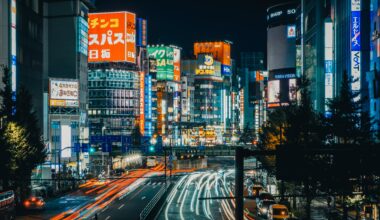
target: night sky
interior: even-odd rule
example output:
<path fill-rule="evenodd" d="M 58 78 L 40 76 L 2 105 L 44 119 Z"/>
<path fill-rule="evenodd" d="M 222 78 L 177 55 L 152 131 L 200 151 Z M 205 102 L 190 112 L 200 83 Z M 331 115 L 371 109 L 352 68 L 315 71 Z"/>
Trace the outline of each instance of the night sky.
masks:
<path fill-rule="evenodd" d="M 173 44 L 183 48 L 183 55 L 188 56 L 192 53 L 192 46 L 194 41 L 225 40 L 231 40 L 234 44 L 232 48 L 233 58 L 238 58 L 239 53 L 243 51 L 266 51 L 266 8 L 275 4 L 287 1 L 275 0 L 230 0 L 228 1 L 206 0 L 103 0 L 96 0 L 97 11 L 117 11 L 124 10 L 137 13 L 138 17 L 146 18 L 148 21 L 148 40 L 149 44 Z"/>

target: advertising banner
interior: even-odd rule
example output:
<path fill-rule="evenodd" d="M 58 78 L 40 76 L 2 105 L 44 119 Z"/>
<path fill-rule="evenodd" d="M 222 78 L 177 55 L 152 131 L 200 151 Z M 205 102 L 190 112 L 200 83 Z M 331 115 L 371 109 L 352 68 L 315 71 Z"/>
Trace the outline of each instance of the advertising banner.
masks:
<path fill-rule="evenodd" d="M 144 125 L 145 127 L 145 116 L 144 112 L 145 104 L 145 77 L 144 72 L 140 72 L 140 107 L 140 117 L 139 124 L 140 132 L 143 136 L 145 131 Z"/>
<path fill-rule="evenodd" d="M 280 80 L 271 80 L 273 81 L 268 81 L 268 103 L 276 103 L 280 101 L 279 99 L 280 91 Z"/>
<path fill-rule="evenodd" d="M 148 46 L 147 45 L 147 20 L 140 18 L 137 19 L 138 23 L 138 30 L 137 46 L 144 47 Z"/>
<path fill-rule="evenodd" d="M 174 57 L 174 49 L 171 47 L 163 46 L 160 46 L 156 47 L 148 47 L 148 51 L 149 55 L 155 59 L 156 59 L 157 65 L 157 80 L 173 80 L 174 78 L 174 61 L 173 63 Z"/>
<path fill-rule="evenodd" d="M 296 26 L 294 25 L 288 25 L 287 30 L 287 36 L 288 40 L 290 38 L 295 38 L 296 36 Z"/>
<path fill-rule="evenodd" d="M 172 80 L 179 82 L 181 77 L 181 50 L 177 48 L 174 48 L 173 51 L 173 57 L 174 73 L 174 79 Z"/>
<path fill-rule="evenodd" d="M 107 13 L 90 13 L 88 22 L 89 28 L 89 47 L 88 62 L 125 62 L 136 63 L 136 18 L 135 14 L 127 12 L 111 12 Z"/>
<path fill-rule="evenodd" d="M 199 54 L 212 54 L 213 58 L 217 61 L 221 62 L 222 65 L 228 66 L 232 66 L 231 59 L 231 44 L 227 42 L 202 42 L 200 43 L 194 43 L 194 54 L 197 58 Z"/>
<path fill-rule="evenodd" d="M 213 58 L 211 54 L 200 54 L 198 55 L 197 64 L 196 75 L 214 75 L 215 73 L 214 59 Z"/>
<path fill-rule="evenodd" d="M 61 107 L 79 107 L 79 85 L 78 81 L 73 80 L 55 79 L 50 79 L 49 87 L 50 86 L 49 92 L 50 106 Z"/>
<path fill-rule="evenodd" d="M 361 11 L 361 0 L 351 0 L 351 77 L 352 75 L 354 81 L 351 86 L 352 90 L 356 91 L 360 91 L 361 87 L 361 51 L 360 53 L 361 47 L 361 14 L 360 9 Z M 361 97 L 357 97 L 358 100 Z"/>

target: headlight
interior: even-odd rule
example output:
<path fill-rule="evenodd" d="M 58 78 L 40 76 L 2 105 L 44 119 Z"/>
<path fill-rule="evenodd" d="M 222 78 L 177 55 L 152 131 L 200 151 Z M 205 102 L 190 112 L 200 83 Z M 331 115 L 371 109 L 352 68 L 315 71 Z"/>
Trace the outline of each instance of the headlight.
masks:
<path fill-rule="evenodd" d="M 267 208 L 262 208 L 262 212 L 265 213 L 268 211 Z"/>

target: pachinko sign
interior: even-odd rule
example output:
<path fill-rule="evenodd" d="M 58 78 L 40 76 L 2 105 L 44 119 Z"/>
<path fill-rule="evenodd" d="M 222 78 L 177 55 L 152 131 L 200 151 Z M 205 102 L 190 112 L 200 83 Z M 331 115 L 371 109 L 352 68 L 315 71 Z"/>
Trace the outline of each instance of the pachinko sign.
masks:
<path fill-rule="evenodd" d="M 136 16 L 134 13 L 126 12 L 110 12 L 108 13 L 93 13 L 89 14 L 88 22 L 89 28 L 89 40 L 88 62 L 125 62 L 136 63 Z"/>

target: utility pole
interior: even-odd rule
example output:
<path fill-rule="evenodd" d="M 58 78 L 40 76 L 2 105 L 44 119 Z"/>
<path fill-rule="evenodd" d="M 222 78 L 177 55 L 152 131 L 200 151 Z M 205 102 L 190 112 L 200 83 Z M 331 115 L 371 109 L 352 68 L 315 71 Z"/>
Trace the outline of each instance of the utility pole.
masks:
<path fill-rule="evenodd" d="M 243 180 L 244 182 L 244 149 L 240 147 L 236 147 L 235 168 L 235 204 L 236 202 L 235 219 L 238 220 L 243 220 L 244 208 L 244 196 L 243 198 L 244 185 Z"/>

